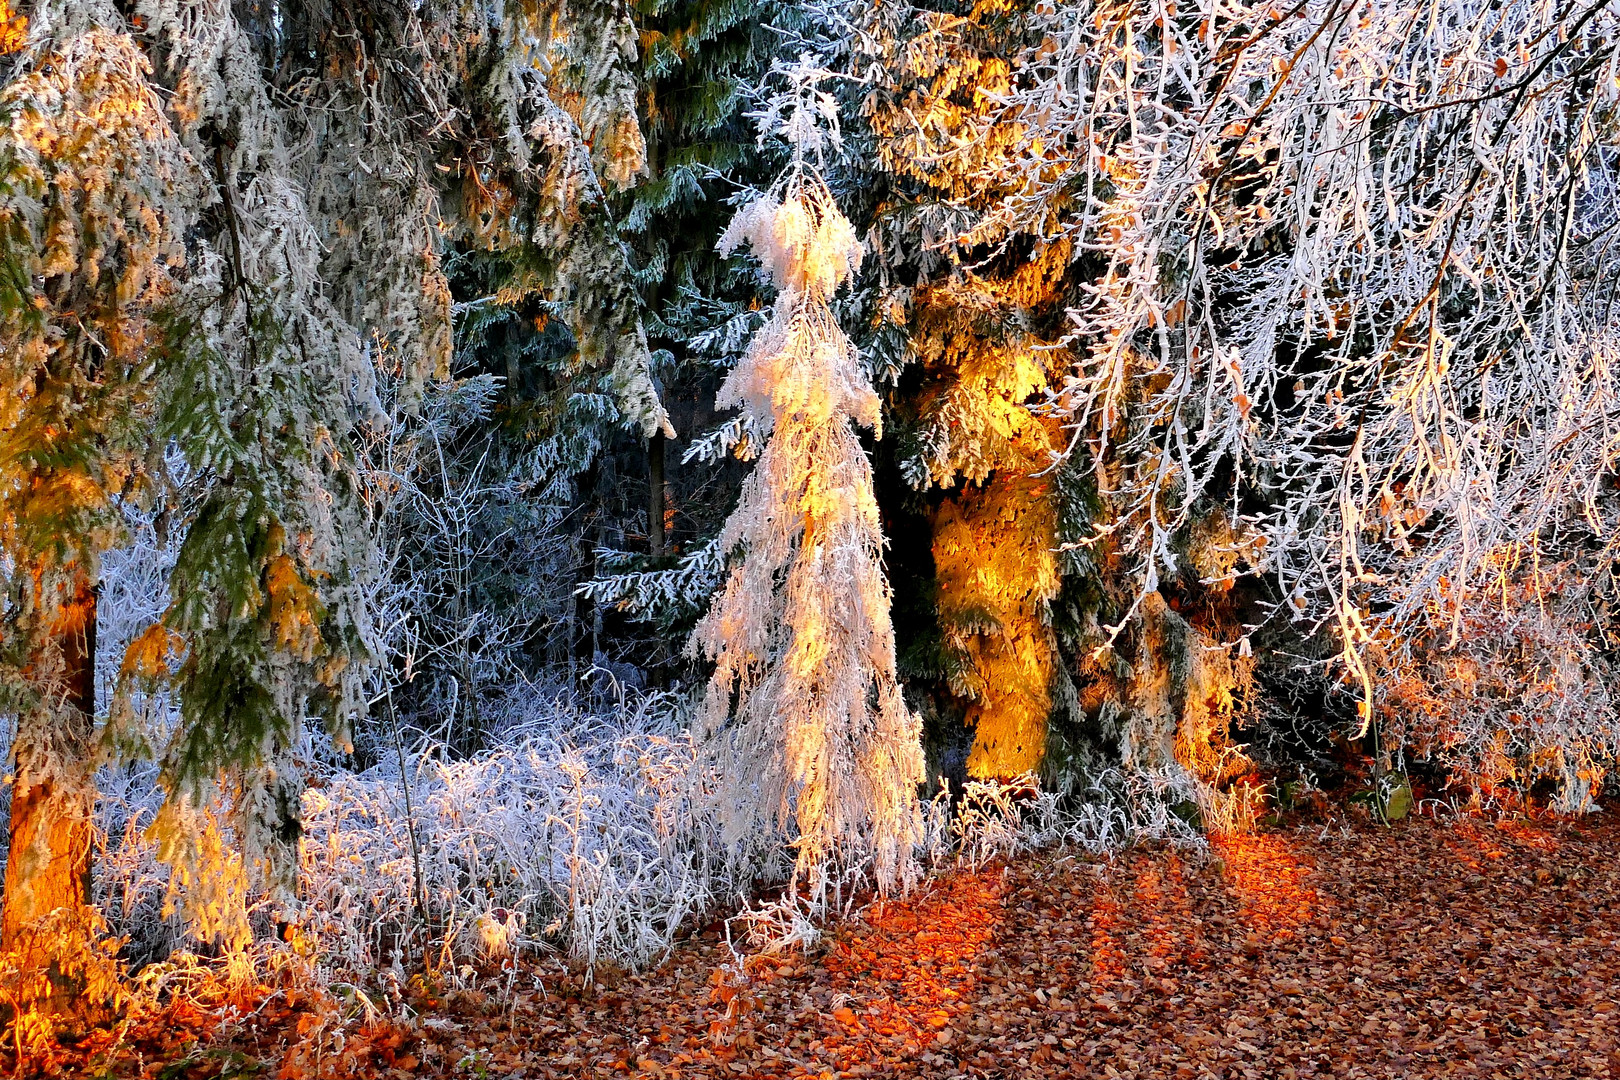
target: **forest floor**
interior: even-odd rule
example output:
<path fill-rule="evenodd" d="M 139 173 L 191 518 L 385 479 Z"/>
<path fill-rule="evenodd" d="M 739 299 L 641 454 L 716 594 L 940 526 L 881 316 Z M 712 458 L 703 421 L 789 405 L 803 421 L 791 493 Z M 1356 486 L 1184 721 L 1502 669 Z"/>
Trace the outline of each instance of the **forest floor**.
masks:
<path fill-rule="evenodd" d="M 1260 1078 L 1339 1077 L 1616 1077 L 1620 1068 L 1620 816 L 1607 812 L 1576 822 L 1459 820 L 1272 832 L 1214 843 L 1205 851 L 1146 846 L 1105 861 L 1051 852 L 942 876 L 905 901 L 872 907 L 838 927 L 810 956 L 751 960 L 742 979 L 715 928 L 687 939 L 659 969 L 637 975 L 519 977 L 507 992 L 463 992 L 416 1002 L 422 1016 L 409 1026 L 343 1024 L 284 995 L 225 1032 L 183 1029 L 126 1032 L 116 1053 L 106 1047 L 76 1075 L 137 1076 L 175 1080 L 254 1075 L 287 1077 L 785 1077 L 808 1076 Z"/>

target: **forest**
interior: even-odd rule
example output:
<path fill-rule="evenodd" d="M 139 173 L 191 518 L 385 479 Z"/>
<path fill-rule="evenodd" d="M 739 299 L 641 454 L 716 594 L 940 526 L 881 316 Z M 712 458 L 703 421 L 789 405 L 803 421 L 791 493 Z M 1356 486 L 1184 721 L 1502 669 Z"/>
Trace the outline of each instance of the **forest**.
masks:
<path fill-rule="evenodd" d="M 693 1076 L 1620 1077 L 1620 381 L 1620 2 L 1571 0 L 0 0 L 0 723 L 7 836 L 0 910 L 0 1070 L 96 1078 Z"/>

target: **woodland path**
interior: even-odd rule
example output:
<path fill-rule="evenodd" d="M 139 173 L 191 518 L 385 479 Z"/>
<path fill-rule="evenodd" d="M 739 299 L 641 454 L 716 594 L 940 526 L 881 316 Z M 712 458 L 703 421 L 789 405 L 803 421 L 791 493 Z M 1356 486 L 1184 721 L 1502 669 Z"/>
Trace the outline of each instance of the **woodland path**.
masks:
<path fill-rule="evenodd" d="M 1208 853 L 1140 848 L 1109 863 L 1046 855 L 942 877 L 920 894 L 845 924 L 813 957 L 755 962 L 741 986 L 719 966 L 728 955 L 713 930 L 686 940 L 660 969 L 641 975 L 553 981 L 544 993 L 450 995 L 414 1032 L 375 1030 L 324 1063 L 274 1045 L 287 1031 L 234 1041 L 233 1061 L 280 1059 L 283 1075 L 519 1077 L 784 1077 L 807 1076 L 1257 1078 L 1340 1077 L 1620 1077 L 1620 816 L 1606 812 L 1575 823 L 1417 820 L 1393 827 L 1275 832 L 1215 844 Z M 224 1059 L 213 1052 L 176 1076 L 219 1076 Z"/>

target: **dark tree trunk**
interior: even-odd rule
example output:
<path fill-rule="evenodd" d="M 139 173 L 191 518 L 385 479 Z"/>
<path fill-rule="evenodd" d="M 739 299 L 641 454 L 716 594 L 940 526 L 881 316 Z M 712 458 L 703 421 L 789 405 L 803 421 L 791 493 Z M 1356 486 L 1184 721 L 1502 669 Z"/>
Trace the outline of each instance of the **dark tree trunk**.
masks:
<path fill-rule="evenodd" d="M 648 449 L 649 461 L 648 532 L 649 553 L 656 557 L 664 554 L 665 544 L 666 482 L 665 477 L 665 437 L 661 431 L 649 437 Z"/>

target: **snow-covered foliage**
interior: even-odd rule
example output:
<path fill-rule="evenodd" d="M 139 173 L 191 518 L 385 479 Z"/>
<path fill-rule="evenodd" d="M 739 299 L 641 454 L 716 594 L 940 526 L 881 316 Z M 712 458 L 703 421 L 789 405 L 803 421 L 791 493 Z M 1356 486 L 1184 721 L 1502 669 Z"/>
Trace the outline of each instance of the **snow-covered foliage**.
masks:
<path fill-rule="evenodd" d="M 564 699 L 536 699 L 526 691 L 509 705 L 498 748 L 459 761 L 426 740 L 363 772 L 313 765 L 310 787 L 303 793 L 299 927 L 328 971 L 359 980 L 391 968 L 403 976 L 426 961 L 436 966 L 561 950 L 578 963 L 644 966 L 664 952 L 683 923 L 747 886 L 726 876 L 732 864 L 720 851 L 714 773 L 703 769 L 692 738 L 682 730 L 678 700 L 656 696 L 628 699 L 608 717 L 593 717 Z M 269 936 L 267 894 L 249 878 L 219 809 L 188 808 L 164 829 L 153 829 L 164 802 L 150 767 L 102 774 L 96 895 L 114 933 L 132 938 L 125 955 L 136 964 L 166 958 L 175 948 L 205 946 L 238 953 Z M 197 849 L 174 870 L 158 859 L 159 848 L 180 833 Z"/>
<path fill-rule="evenodd" d="M 725 573 L 724 555 L 717 542 L 709 542 L 682 556 L 676 566 L 661 570 L 639 571 L 621 571 L 620 567 L 630 559 L 622 552 L 598 551 L 599 565 L 610 574 L 581 585 L 580 593 L 598 603 L 612 605 L 634 617 L 643 618 L 665 612 L 700 608 L 711 596 Z"/>
<path fill-rule="evenodd" d="M 360 771 L 319 734 L 303 745 L 299 766 L 312 778 L 302 797 L 298 919 L 291 939 L 315 978 L 364 986 L 402 984 L 423 962 L 442 972 L 470 963 L 557 954 L 575 963 L 639 966 L 655 961 L 690 920 L 740 900 L 744 909 L 730 921 L 740 943 L 762 952 L 804 947 L 816 941 L 830 909 L 793 889 L 754 903 L 747 898 L 788 878 L 793 860 L 778 835 L 764 835 L 741 858 L 724 843 L 739 789 L 694 737 L 688 698 L 670 694 L 626 694 L 605 711 L 592 712 L 577 695 L 519 684 L 488 709 L 487 751 L 461 758 L 442 742 L 406 731 L 402 741 L 380 747 L 377 763 Z M 166 805 L 156 764 L 104 769 L 97 779 L 95 901 L 147 993 L 170 993 L 266 978 L 269 966 L 290 962 L 274 926 L 280 907 L 243 859 L 228 803 Z M 969 782 L 958 799 L 947 785 L 928 804 L 914 805 L 921 825 L 904 877 L 1056 845 L 1103 853 L 1147 837 L 1197 842 L 1193 818 L 1221 795 L 1195 784 L 1183 771 L 1136 771 L 1100 776 L 1084 801 L 1061 800 L 1030 775 L 1007 782 Z M 161 540 L 149 519 L 129 521 L 136 543 L 104 563 L 105 628 L 115 647 L 161 599 L 175 543 Z M 858 861 L 822 869 L 840 875 L 829 888 L 849 903 L 868 879 L 869 867 Z M 430 386 L 423 409 L 479 408 L 477 387 L 441 400 Z M 148 726 L 177 722 L 169 701 L 142 701 Z"/>
<path fill-rule="evenodd" d="M 1451 643 L 1452 619 L 1439 620 L 1405 648 L 1375 654 L 1380 664 L 1383 730 L 1393 744 L 1409 747 L 1416 756 L 1438 756 L 1471 780 L 1477 798 L 1521 797 L 1540 781 L 1551 781 L 1553 806 L 1566 813 L 1587 813 L 1620 756 L 1620 713 L 1613 694 L 1620 678 L 1612 653 L 1608 584 L 1590 556 L 1493 583 L 1484 597 L 1466 606 L 1455 644 Z"/>
<path fill-rule="evenodd" d="M 778 882 L 786 866 L 772 856 L 739 874 L 721 843 L 727 787 L 681 724 L 681 704 L 671 697 L 628 698 L 608 716 L 591 716 L 563 699 L 515 700 L 497 749 L 459 761 L 427 741 L 406 750 L 404 774 L 392 760 L 361 773 L 317 766 L 303 800 L 300 942 L 324 977 L 368 985 L 390 973 L 401 983 L 425 961 L 445 972 L 467 963 L 556 955 L 578 964 L 639 967 L 658 960 L 682 928 L 719 906 L 745 901 L 730 923 L 737 944 L 768 953 L 814 945 L 829 911 L 796 890 L 748 903 L 758 882 Z M 164 805 L 155 767 L 104 772 L 98 809 L 97 902 L 129 963 L 161 974 L 191 951 L 215 951 L 243 979 L 274 949 L 271 897 L 249 877 L 221 809 L 191 809 L 163 835 L 184 835 L 197 848 L 177 871 L 162 861 L 156 819 Z M 1085 802 L 1062 801 L 1030 775 L 1007 781 L 969 781 L 955 798 L 948 787 L 919 809 L 926 821 L 910 873 L 971 866 L 1033 850 L 1070 849 L 1103 856 L 1143 840 L 1203 844 L 1196 816 L 1212 796 L 1177 770 L 1101 774 Z M 866 873 L 861 866 L 844 866 L 844 899 L 853 900 Z"/>
<path fill-rule="evenodd" d="M 4 468 L 10 596 L 6 641 L 22 694 L 17 752 L 25 791 L 56 791 L 50 815 L 83 818 L 91 759 L 85 707 L 66 717 L 41 713 L 77 600 L 96 579 L 99 554 L 120 544 L 119 503 L 161 504 L 180 540 L 163 617 L 132 641 L 116 692 L 131 696 L 173 685 L 184 719 L 161 748 L 169 790 L 201 807 L 215 799 L 221 768 L 230 770 L 238 839 L 292 902 L 299 778 L 294 759 L 307 713 L 322 715 L 337 735 L 359 709 L 366 668 L 382 649 L 369 604 L 378 564 L 353 452 L 365 424 L 380 420 L 372 357 L 379 349 L 402 364 L 406 398 L 451 358 L 451 299 L 442 257 L 450 243 L 517 253 L 507 293 L 549 296 L 572 329 L 579 373 L 615 418 L 648 433 L 668 426 L 653 389 L 626 252 L 608 221 L 605 199 L 643 171 L 634 97 L 634 33 L 627 4 L 243 6 L 211 0 L 66 0 L 32 5 L 0 91 L 6 386 Z M 7 911 L 20 910 L 26 873 L 8 895 Z M 128 749 L 141 733 L 122 730 L 112 742 Z M 185 491 L 167 463 L 185 464 Z"/>
<path fill-rule="evenodd" d="M 1166 841 L 1180 845 L 1201 846 L 1208 837 L 1251 833 L 1265 796 L 1258 788 L 1236 787 L 1226 792 L 1199 780 L 1175 764 L 1158 768 L 1112 768 L 1099 771 L 1082 794 L 1065 797 L 1043 787 L 1033 772 L 1004 780 L 968 780 L 955 798 L 947 785 L 929 804 L 927 849 L 931 865 L 937 869 L 960 863 L 975 869 L 992 860 L 1040 849 L 1067 849 L 1105 856 L 1145 841 Z"/>
<path fill-rule="evenodd" d="M 676 724 L 671 702 L 655 697 L 635 702 L 604 725 L 562 703 L 532 708 L 525 725 L 505 732 L 498 748 L 459 762 L 417 751 L 408 754 L 404 783 L 392 762 L 358 775 L 339 773 L 304 797 L 308 836 L 303 849 L 307 924 L 355 972 L 406 960 L 407 939 L 426 930 L 454 957 L 510 950 L 564 948 L 579 962 L 644 966 L 666 950 L 682 923 L 729 893 L 714 838 L 711 783 L 697 767 L 693 742 Z M 404 784 L 410 786 L 417 819 L 403 811 Z M 408 829 L 417 831 L 414 866 Z M 418 911 L 417 873 L 426 912 Z"/>
<path fill-rule="evenodd" d="M 1067 248 L 1075 275 L 1063 343 L 1076 356 L 1072 371 L 1051 387 L 1043 410 L 1068 426 L 1067 455 L 1089 471 L 1102 509 L 1086 542 L 1130 558 L 1139 599 L 1181 570 L 1189 530 L 1223 504 L 1234 525 L 1229 571 L 1265 575 L 1276 621 L 1337 635 L 1340 664 L 1361 700 L 1363 730 L 1378 715 L 1395 724 L 1406 673 L 1444 664 L 1494 604 L 1555 591 L 1564 565 L 1607 565 L 1617 517 L 1608 485 L 1620 446 L 1614 313 L 1617 135 L 1617 14 L 1610 5 L 1446 0 L 1419 10 L 1396 3 L 1217 4 L 1158 1 L 1135 6 L 1100 3 L 1038 5 L 1022 16 L 1023 47 L 997 61 L 977 110 L 943 101 L 912 126 L 918 140 L 947 127 L 954 137 L 929 166 L 955 165 L 964 187 L 929 211 L 939 244 L 981 260 L 1028 242 Z M 1511 674 L 1522 633 L 1502 641 L 1498 689 L 1470 699 L 1507 743 L 1545 742 L 1534 674 Z M 925 65 L 977 31 L 979 21 L 917 12 L 906 53 Z M 1592 717 L 1586 738 L 1609 744 L 1615 716 L 1593 678 L 1571 674 L 1556 695 Z M 1603 666 L 1581 605 L 1546 605 L 1586 672 Z M 1493 648 L 1476 636 L 1465 651 Z"/>
<path fill-rule="evenodd" d="M 417 390 L 414 409 L 405 398 L 410 389 L 396 369 L 381 379 L 387 422 L 373 426 L 359 446 L 358 458 L 379 564 L 371 605 L 387 665 L 374 673 L 369 688 L 375 711 L 403 721 L 462 754 L 484 747 L 489 709 L 500 710 L 500 699 L 525 675 L 523 654 L 537 636 L 535 627 L 557 626 L 572 603 L 569 593 L 577 553 L 564 524 L 574 505 L 573 470 L 555 459 L 555 442 L 538 440 L 516 451 L 491 429 L 491 414 L 501 387 L 491 375 L 431 381 Z M 356 738 L 375 737 L 380 720 L 357 731 Z"/>
<path fill-rule="evenodd" d="M 716 664 L 699 719 L 706 752 L 715 755 L 726 783 L 725 843 L 740 852 L 780 835 L 797 847 L 796 880 L 804 879 L 812 905 L 821 906 L 849 867 L 867 868 L 882 891 L 907 884 L 920 831 L 916 789 L 924 777 L 919 722 L 903 699 L 896 675 L 889 588 L 882 571 L 883 540 L 869 462 L 856 434 L 856 424 L 881 432 L 879 400 L 828 302 L 862 260 L 861 244 L 811 160 L 837 142 L 836 108 L 819 86 L 823 73 L 807 58 L 781 70 L 787 86 L 760 114 L 761 137 L 782 133 L 793 147 L 792 165 L 773 187 L 744 201 L 719 243 L 723 252 L 747 243 L 778 290 L 771 316 L 720 390 L 719 406 L 740 407 L 766 442 L 718 541 L 721 552 L 738 554 L 717 597 L 693 634 L 691 647 Z"/>

